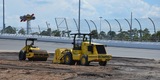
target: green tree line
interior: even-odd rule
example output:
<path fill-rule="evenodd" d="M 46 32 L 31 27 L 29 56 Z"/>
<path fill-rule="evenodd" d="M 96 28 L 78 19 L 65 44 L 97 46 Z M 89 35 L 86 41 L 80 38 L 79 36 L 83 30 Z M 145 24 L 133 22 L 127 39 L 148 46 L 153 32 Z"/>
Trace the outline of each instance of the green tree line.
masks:
<path fill-rule="evenodd" d="M 92 37 L 95 39 L 112 40 L 116 40 L 129 41 L 150 41 L 154 42 L 159 41 L 160 43 L 160 31 L 157 31 L 155 35 L 155 33 L 151 34 L 148 28 L 146 28 L 143 30 L 138 30 L 137 28 L 133 28 L 135 29 L 132 29 L 132 31 L 128 30 L 129 31 L 125 31 L 117 32 L 117 33 L 114 31 L 108 31 L 106 34 L 106 31 L 102 31 L 99 33 L 98 34 L 97 30 L 93 30 L 90 32 L 94 35 Z M 50 28 L 46 29 L 48 30 L 44 30 L 41 32 L 35 32 L 31 33 L 31 35 L 35 35 L 50 36 L 55 36 L 60 37 L 58 36 L 67 37 L 71 37 L 69 36 L 71 32 L 72 31 L 67 31 L 53 30 Z M 1 32 L 9 34 L 18 34 L 16 33 L 20 34 L 25 35 L 26 32 L 24 28 L 22 28 L 19 30 L 18 31 L 15 27 L 9 26 L 7 27 L 3 30 L 2 28 Z"/>

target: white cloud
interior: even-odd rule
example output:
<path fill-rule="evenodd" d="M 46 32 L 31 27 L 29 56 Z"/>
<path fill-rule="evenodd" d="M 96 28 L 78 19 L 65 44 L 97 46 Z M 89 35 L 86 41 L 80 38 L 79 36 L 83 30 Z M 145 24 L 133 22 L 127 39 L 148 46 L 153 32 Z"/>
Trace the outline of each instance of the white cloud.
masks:
<path fill-rule="evenodd" d="M 82 18 L 88 18 L 88 19 L 93 17 L 94 16 L 99 17 L 98 12 L 97 13 L 96 8 L 85 0 L 82 0 L 81 7 L 82 16 L 85 16 Z"/>
<path fill-rule="evenodd" d="M 159 13 L 160 7 L 154 6 L 148 4 L 142 0 L 104 0 L 82 0 L 81 13 L 82 11 L 82 17 L 86 18 L 90 18 L 92 19 L 101 16 L 103 16 L 107 18 L 119 18 L 130 17 L 130 12 L 133 12 L 134 16 L 137 17 L 144 17 L 151 16 L 160 17 Z M 38 14 L 42 16 L 44 15 L 48 16 L 59 17 L 68 17 L 73 18 L 77 17 L 78 9 L 78 0 L 19 0 L 15 2 L 16 1 L 10 0 L 12 1 L 7 1 L 8 5 L 17 5 L 15 6 L 8 6 L 11 8 L 7 9 L 11 11 L 10 12 L 14 13 L 13 9 L 17 9 L 15 13 L 17 14 L 17 12 L 25 14 L 26 13 L 33 13 Z M 17 4 L 18 1 L 21 4 Z M 9 12 L 8 10 L 7 12 Z"/>
<path fill-rule="evenodd" d="M 149 12 L 148 10 L 148 14 L 147 12 L 143 17 L 160 17 L 160 8 L 159 7 L 151 6 Z"/>
<path fill-rule="evenodd" d="M 95 6 L 97 11 L 100 15 L 105 17 L 106 18 L 112 18 L 110 19 L 117 18 L 127 18 L 125 17 L 129 18 L 130 17 L 130 13 L 133 12 L 134 16 L 135 17 L 142 18 L 151 16 L 152 17 L 160 17 L 160 10 L 159 12 L 160 7 L 152 5 L 151 5 L 147 3 L 142 0 L 93 0 L 95 1 L 91 0 L 88 0 L 88 2 L 92 4 L 94 6 Z"/>
<path fill-rule="evenodd" d="M 39 26 L 37 25 L 46 26 L 44 21 L 47 21 L 53 24 L 52 26 L 54 26 L 56 25 L 52 23 L 55 23 L 54 18 L 59 17 L 64 17 L 72 19 L 73 18 L 78 18 L 78 0 L 15 0 L 5 0 L 6 2 L 6 21 L 7 25 L 11 25 L 20 27 L 23 26 L 27 26 L 25 25 L 27 24 L 18 22 L 20 21 L 19 16 L 21 16 L 26 14 L 30 14 L 34 13 L 36 17 L 32 24 L 34 26 Z M 100 16 L 107 19 L 119 19 L 130 18 L 130 13 L 133 12 L 133 17 L 139 18 L 156 17 L 160 17 L 160 7 L 158 6 L 151 5 L 145 2 L 143 1 L 145 0 L 82 0 L 81 13 L 81 18 L 84 19 L 84 18 L 89 19 L 99 19 Z M 0 4 L 1 12 L 2 10 L 2 4 Z M 0 16 L 2 16 L 1 14 L 0 12 Z"/>

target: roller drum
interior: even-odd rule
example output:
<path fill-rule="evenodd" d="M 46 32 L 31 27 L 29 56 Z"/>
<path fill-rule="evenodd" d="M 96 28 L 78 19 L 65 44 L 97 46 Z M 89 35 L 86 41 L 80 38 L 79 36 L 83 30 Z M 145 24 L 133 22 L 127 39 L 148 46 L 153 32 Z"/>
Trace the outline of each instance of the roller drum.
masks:
<path fill-rule="evenodd" d="M 49 56 L 49 55 L 46 50 L 33 50 L 31 51 L 35 54 L 34 55 L 32 58 L 28 58 L 28 60 L 33 61 L 46 61 Z"/>

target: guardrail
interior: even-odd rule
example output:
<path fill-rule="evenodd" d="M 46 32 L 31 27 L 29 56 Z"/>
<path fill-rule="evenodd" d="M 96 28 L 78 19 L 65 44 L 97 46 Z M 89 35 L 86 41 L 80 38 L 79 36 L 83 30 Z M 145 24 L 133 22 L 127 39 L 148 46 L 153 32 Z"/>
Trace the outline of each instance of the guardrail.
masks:
<path fill-rule="evenodd" d="M 160 42 L 138 42 L 124 41 L 108 40 L 101 40 L 93 39 L 93 42 L 100 43 L 108 46 L 115 47 L 122 47 L 133 48 L 137 48 L 152 49 L 159 49 L 160 51 Z M 45 36 L 29 35 L 14 35 L 2 34 L 4 35 L 0 35 L 0 39 L 9 39 L 22 40 L 26 40 L 24 39 L 33 37 L 36 38 L 40 41 L 53 42 L 63 43 L 67 43 L 71 44 L 73 39 L 72 38 L 62 37 Z"/>

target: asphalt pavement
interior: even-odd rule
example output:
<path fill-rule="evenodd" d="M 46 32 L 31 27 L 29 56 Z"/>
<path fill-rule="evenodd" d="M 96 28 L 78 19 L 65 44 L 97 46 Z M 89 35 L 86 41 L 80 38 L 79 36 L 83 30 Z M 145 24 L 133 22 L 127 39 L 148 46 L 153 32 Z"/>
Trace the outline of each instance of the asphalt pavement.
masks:
<path fill-rule="evenodd" d="M 106 49 L 108 53 L 108 54 L 112 54 L 113 56 L 122 57 L 127 57 L 140 58 L 144 58 L 153 59 L 160 60 L 160 50 L 144 49 L 130 48 L 114 47 L 106 47 Z M 24 48 L 25 42 L 25 40 L 12 40 L 4 39 L 0 39 L 0 52 L 18 52 L 23 46 Z M 72 44 L 71 43 L 69 44 L 62 43 L 46 42 L 41 42 L 37 41 L 36 40 L 35 45 L 41 48 L 42 49 L 46 50 L 50 53 L 54 53 L 55 49 L 60 48 L 72 48 Z"/>

